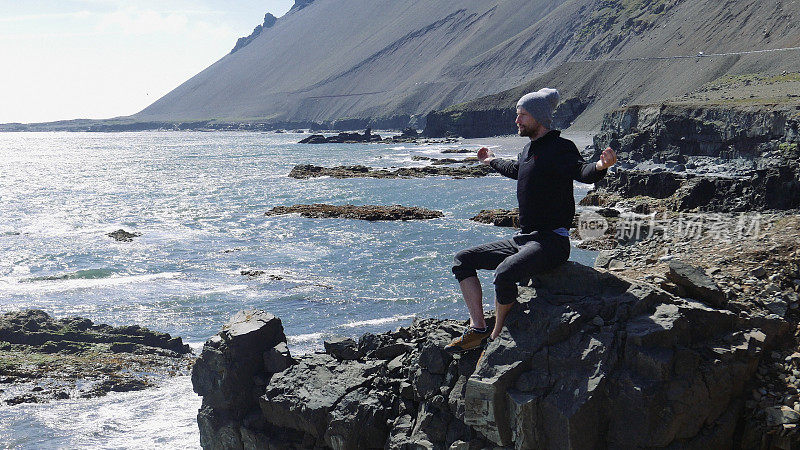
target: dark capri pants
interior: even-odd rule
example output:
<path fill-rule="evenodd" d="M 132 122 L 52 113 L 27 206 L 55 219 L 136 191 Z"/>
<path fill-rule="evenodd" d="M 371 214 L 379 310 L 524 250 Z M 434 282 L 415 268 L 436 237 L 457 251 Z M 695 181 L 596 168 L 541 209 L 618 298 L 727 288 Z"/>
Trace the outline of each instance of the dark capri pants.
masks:
<path fill-rule="evenodd" d="M 500 304 L 507 305 L 515 302 L 518 294 L 517 283 L 534 274 L 552 269 L 568 260 L 570 249 L 569 238 L 550 231 L 532 231 L 534 232 L 517 234 L 511 238 L 480 245 L 458 252 L 455 256 L 452 271 L 459 282 L 477 274 L 478 269 L 492 270 L 496 269 L 493 283 L 495 287 L 496 299 Z"/>

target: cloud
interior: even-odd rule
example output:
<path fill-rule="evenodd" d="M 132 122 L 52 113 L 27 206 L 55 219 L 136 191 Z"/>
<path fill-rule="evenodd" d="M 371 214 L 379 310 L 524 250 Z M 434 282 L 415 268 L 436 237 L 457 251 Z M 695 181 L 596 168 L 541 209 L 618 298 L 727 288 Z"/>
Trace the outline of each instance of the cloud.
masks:
<path fill-rule="evenodd" d="M 134 35 L 141 35 L 167 33 L 186 33 L 190 21 L 187 14 L 178 12 L 162 12 L 150 9 L 141 10 L 130 7 L 101 15 L 97 25 L 97 30 L 103 32 L 113 32 Z"/>

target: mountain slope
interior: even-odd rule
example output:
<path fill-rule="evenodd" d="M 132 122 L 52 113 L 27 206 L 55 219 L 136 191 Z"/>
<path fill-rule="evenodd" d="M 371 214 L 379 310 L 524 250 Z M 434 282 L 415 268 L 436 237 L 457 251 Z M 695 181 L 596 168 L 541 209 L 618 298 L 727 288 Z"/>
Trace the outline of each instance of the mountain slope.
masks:
<path fill-rule="evenodd" d="M 304 8 L 284 16 L 247 46 L 223 58 L 138 114 L 137 118 L 144 120 L 260 117 L 322 120 L 343 117 L 384 115 L 397 112 L 407 113 L 422 112 L 461 101 L 518 84 L 520 79 L 492 80 L 490 92 L 486 80 L 465 80 L 442 77 L 446 68 L 456 66 L 504 41 L 524 27 L 525 23 L 545 16 L 564 0 L 532 2 L 526 0 L 439 2 L 425 2 L 410 0 L 317 0 Z"/>
<path fill-rule="evenodd" d="M 324 121 L 350 117 L 374 118 L 402 114 L 419 114 L 513 88 L 513 94 L 499 97 L 505 102 L 520 92 L 546 84 L 592 103 L 581 120 L 586 128 L 598 125 L 602 110 L 635 101 L 655 102 L 689 92 L 722 75 L 800 69 L 800 52 L 761 53 L 753 55 L 668 59 L 672 56 L 705 54 L 800 46 L 800 9 L 794 0 L 771 0 L 766 3 L 753 0 L 544 0 L 464 0 L 456 3 L 408 0 L 306 0 L 238 51 L 228 55 L 134 116 L 136 120 L 248 119 Z M 493 107 L 508 107 L 489 99 Z"/>

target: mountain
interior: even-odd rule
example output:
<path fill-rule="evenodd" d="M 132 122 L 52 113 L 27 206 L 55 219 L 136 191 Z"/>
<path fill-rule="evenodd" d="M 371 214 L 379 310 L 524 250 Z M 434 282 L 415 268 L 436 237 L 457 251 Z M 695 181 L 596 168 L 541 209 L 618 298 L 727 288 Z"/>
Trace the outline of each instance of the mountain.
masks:
<path fill-rule="evenodd" d="M 530 38 L 516 41 L 497 53 L 492 61 L 493 67 L 512 73 L 515 55 L 523 53 L 558 64 L 545 73 L 537 74 L 519 86 L 444 109 L 428 116 L 428 135 L 439 135 L 447 133 L 475 136 L 514 132 L 512 107 L 521 95 L 544 86 L 558 87 L 569 110 L 561 126 L 573 125 L 574 129 L 597 130 L 607 112 L 632 104 L 674 103 L 748 105 L 765 106 L 790 103 L 800 104 L 800 6 L 788 1 L 776 1 L 768 7 L 757 1 L 652 1 L 568 2 L 553 12 L 547 20 L 524 32 Z M 488 67 L 491 60 L 484 60 L 481 66 Z"/>
<path fill-rule="evenodd" d="M 506 42 L 534 22 L 541 20 L 563 4 L 564 0 L 531 1 L 526 0 L 438 2 L 411 0 L 317 0 L 300 2 L 270 28 L 263 29 L 249 44 L 226 56 L 134 116 L 141 121 L 220 119 L 328 120 L 351 117 L 373 117 L 421 113 L 515 86 L 525 79 L 518 75 L 482 70 L 480 77 L 464 76 L 483 60 L 490 60 Z"/>
<path fill-rule="evenodd" d="M 800 8 L 791 0 L 772 0 L 769 5 L 753 0 L 544 0 L 466 0 L 455 2 L 408 0 L 298 0 L 290 12 L 256 34 L 246 45 L 227 55 L 133 117 L 138 121 L 219 120 L 329 121 L 346 118 L 370 118 L 420 114 L 514 88 L 523 91 L 544 84 L 591 98 L 586 126 L 597 126 L 602 116 L 598 111 L 632 101 L 656 101 L 687 92 L 728 73 L 799 70 L 800 51 L 718 56 L 705 55 L 800 46 Z M 673 56 L 696 57 L 668 59 Z"/>

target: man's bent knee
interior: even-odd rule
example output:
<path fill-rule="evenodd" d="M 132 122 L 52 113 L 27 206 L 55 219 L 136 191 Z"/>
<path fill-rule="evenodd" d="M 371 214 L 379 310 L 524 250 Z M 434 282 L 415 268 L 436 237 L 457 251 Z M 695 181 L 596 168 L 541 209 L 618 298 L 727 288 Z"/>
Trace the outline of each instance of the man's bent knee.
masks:
<path fill-rule="evenodd" d="M 494 283 L 496 300 L 499 304 L 506 305 L 516 302 L 518 292 L 516 280 L 508 279 L 495 276 Z"/>
<path fill-rule="evenodd" d="M 477 276 L 477 271 L 469 262 L 470 251 L 462 250 L 455 255 L 452 271 L 459 283 L 468 277 Z"/>

